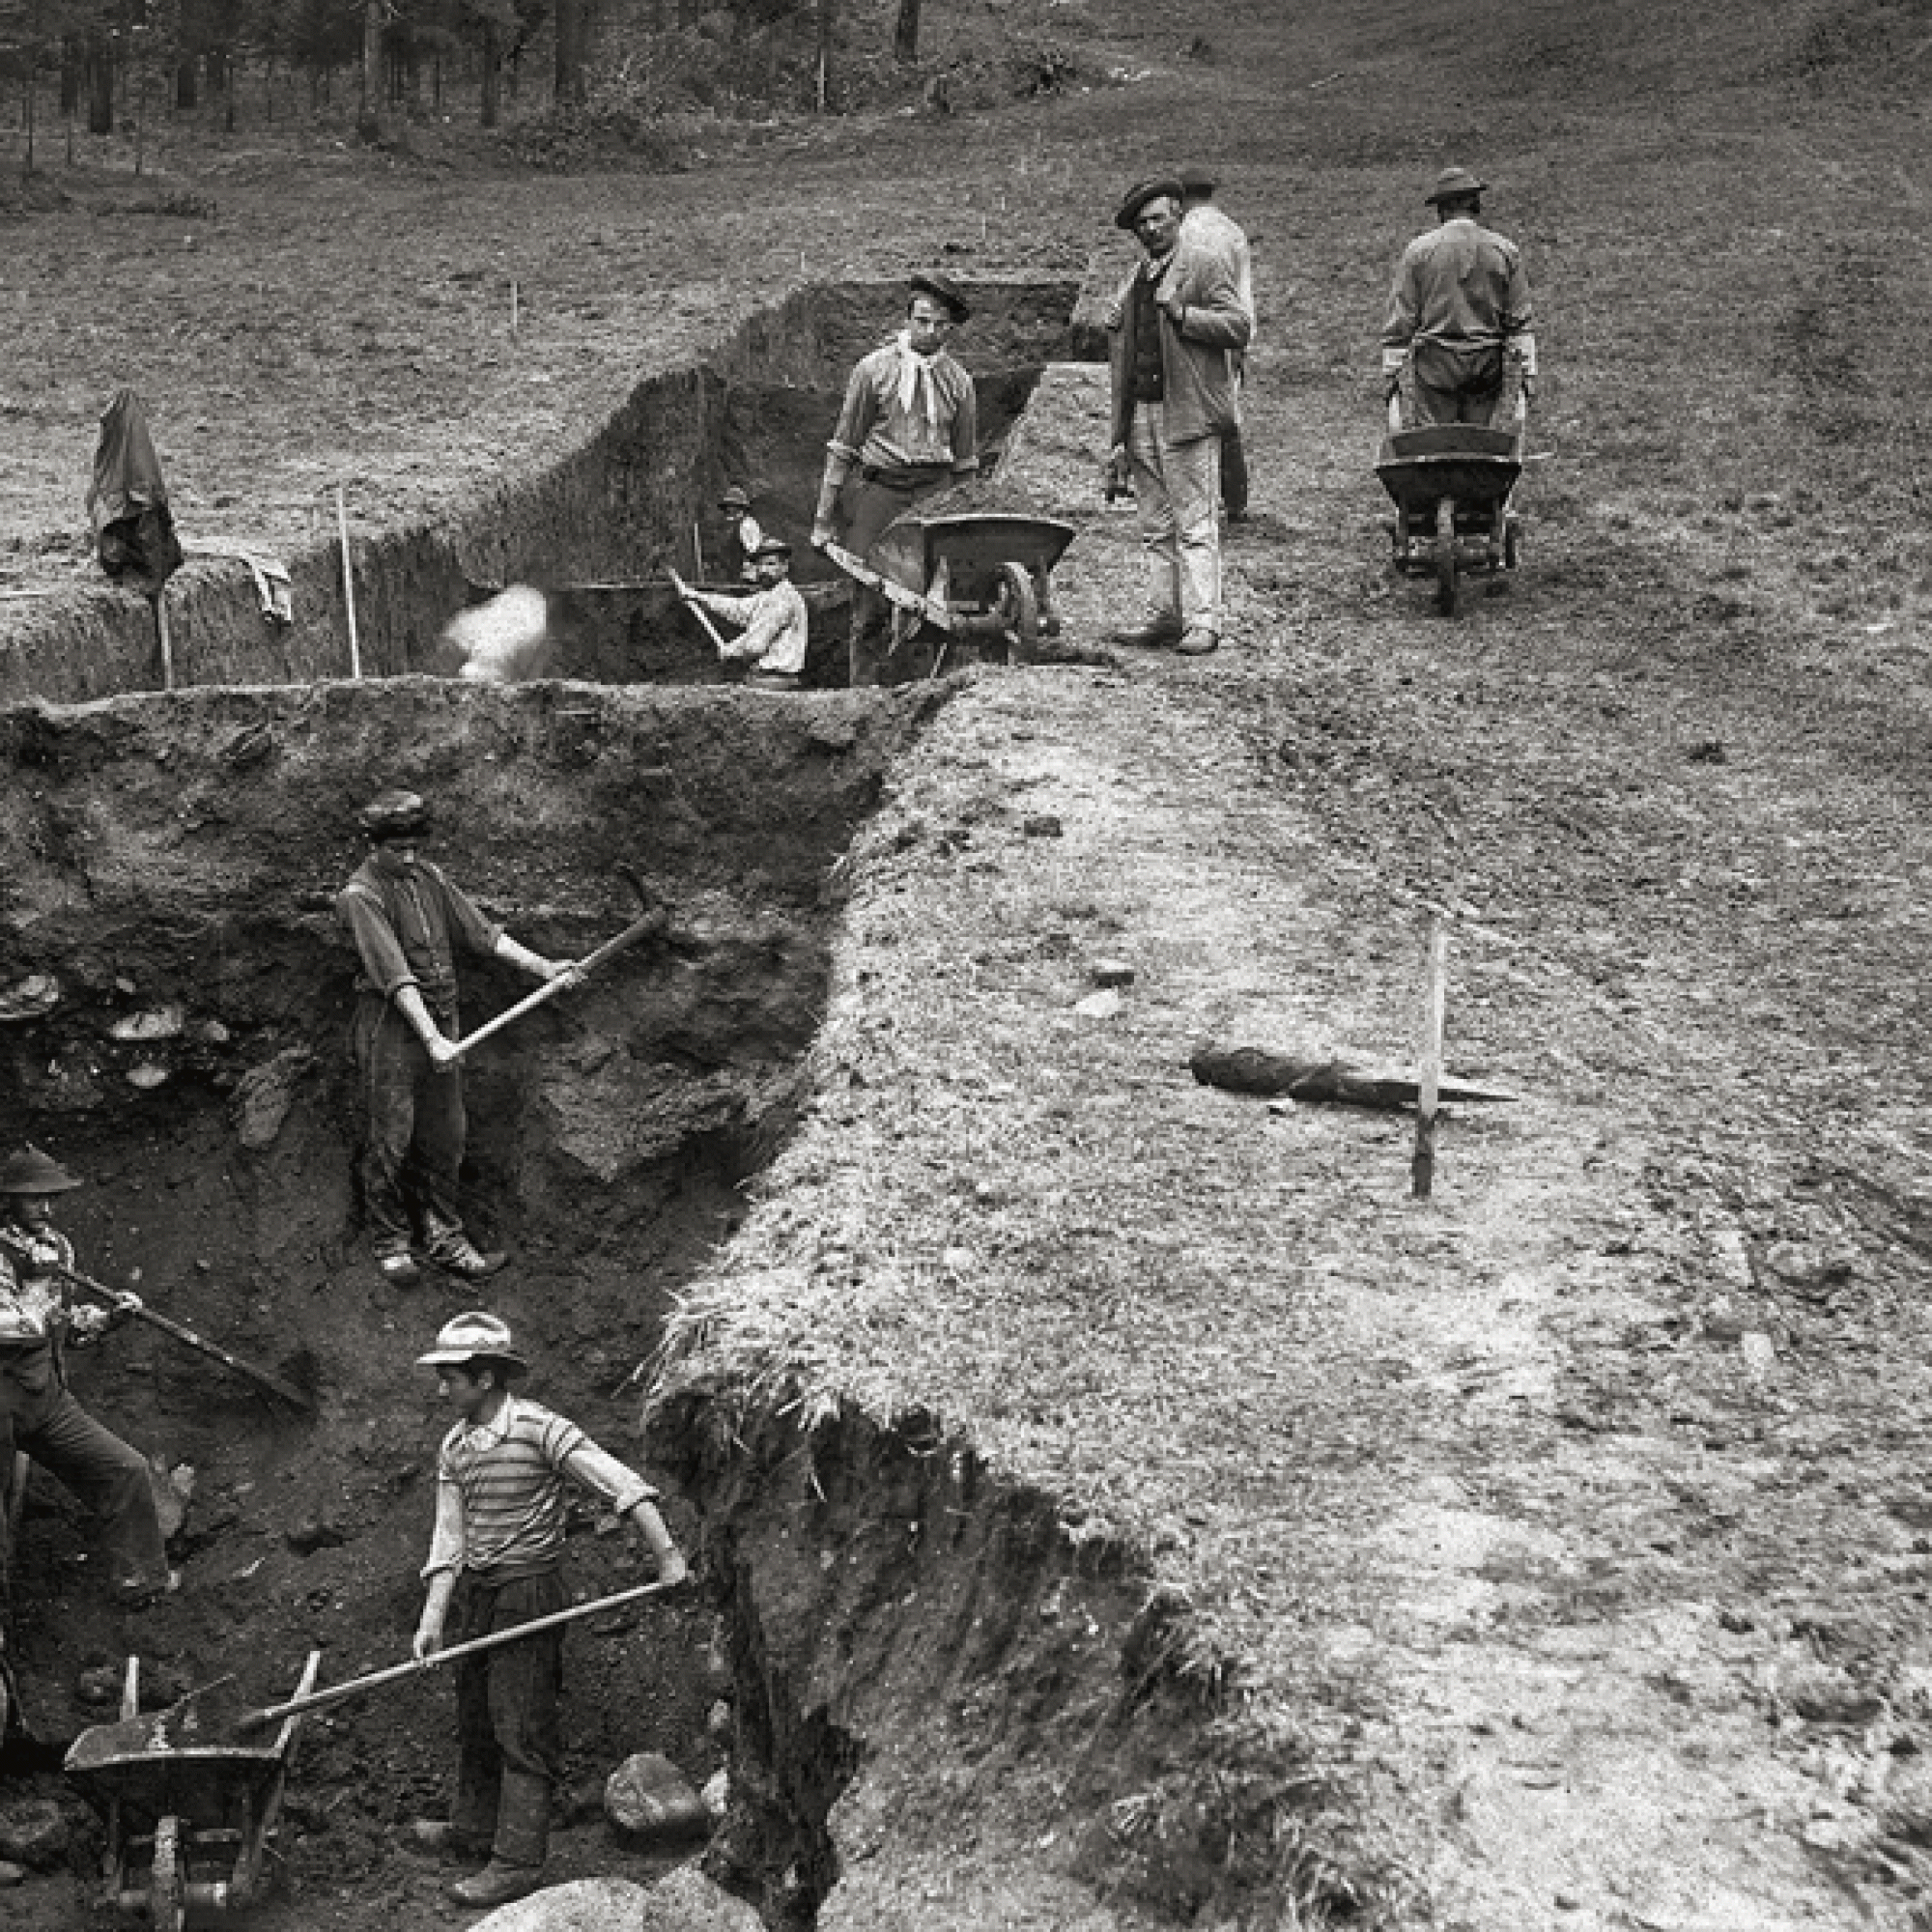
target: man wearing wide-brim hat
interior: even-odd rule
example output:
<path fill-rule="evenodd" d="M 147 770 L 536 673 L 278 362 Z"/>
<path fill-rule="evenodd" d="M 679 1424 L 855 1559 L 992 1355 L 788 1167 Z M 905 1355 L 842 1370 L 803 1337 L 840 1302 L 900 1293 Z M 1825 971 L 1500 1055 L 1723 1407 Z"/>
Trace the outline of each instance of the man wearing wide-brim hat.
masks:
<path fill-rule="evenodd" d="M 1435 209 L 1438 225 L 1407 245 L 1394 277 L 1382 339 L 1382 371 L 1387 397 L 1403 397 L 1405 423 L 1411 426 L 1459 423 L 1510 428 L 1536 389 L 1537 350 L 1531 296 L 1518 246 L 1478 222 L 1487 184 L 1465 168 L 1443 168 L 1425 202 Z"/>
<path fill-rule="evenodd" d="M 1110 487 L 1128 483 L 1134 494 L 1148 573 L 1148 605 L 1141 623 L 1113 634 L 1117 642 L 1205 655 L 1218 648 L 1223 629 L 1218 497 L 1222 435 L 1239 422 L 1236 360 L 1252 335 L 1252 318 L 1226 252 L 1180 245 L 1183 186 L 1170 176 L 1136 183 L 1115 214 L 1115 224 L 1139 240 L 1145 255 L 1115 298 L 1120 321 L 1112 339 Z"/>
<path fill-rule="evenodd" d="M 436 1371 L 439 1397 L 455 1416 L 438 1456 L 435 1525 L 424 1574 L 427 1589 L 412 1652 L 427 1663 L 445 1646 L 497 1634 L 563 1609 L 567 1489 L 577 1488 L 628 1526 L 650 1552 L 659 1581 L 668 1587 L 683 1579 L 688 1568 L 655 1505 L 656 1491 L 568 1420 L 514 1390 L 528 1367 L 506 1321 L 479 1309 L 452 1318 L 418 1362 Z M 552 1791 L 563 1766 L 559 1713 L 563 1632 L 554 1628 L 458 1661 L 456 1690 L 460 1750 L 450 1819 L 417 1821 L 412 1834 L 422 1847 L 486 1865 L 449 1888 L 450 1895 L 466 1907 L 495 1907 L 535 1890 L 548 1854 Z"/>
<path fill-rule="evenodd" d="M 55 1200 L 83 1184 L 42 1151 L 30 1145 L 0 1163 L 0 1471 L 11 1472 L 16 1451 L 27 1455 L 93 1509 L 100 1524 L 99 1541 L 110 1595 L 125 1606 L 139 1608 L 174 1588 L 178 1580 L 169 1569 L 147 1460 L 87 1413 L 67 1386 L 64 1347 L 96 1340 L 118 1314 L 140 1308 L 139 1296 L 125 1293 L 112 1309 L 72 1300 L 74 1249 L 52 1223 Z M 0 1569 L 6 1556 L 4 1528 L 0 1528 Z"/>
<path fill-rule="evenodd" d="M 830 441 L 810 538 L 815 547 L 835 542 L 888 574 L 894 574 L 893 559 L 872 554 L 887 529 L 924 500 L 979 470 L 977 395 L 974 380 L 947 350 L 954 332 L 972 314 L 967 298 L 951 278 L 934 271 L 909 277 L 905 326 L 891 342 L 861 359 L 851 372 L 838 420 Z M 890 606 L 883 594 L 864 584 L 853 585 L 850 678 L 854 685 L 877 683 L 889 642 Z"/>
<path fill-rule="evenodd" d="M 750 596 L 734 596 L 693 588 L 687 594 L 693 603 L 743 628 L 738 638 L 719 643 L 721 661 L 750 666 L 744 684 L 753 690 L 784 691 L 801 688 L 809 636 L 809 611 L 796 585 L 790 582 L 791 547 L 781 539 L 764 537 L 752 556 L 755 588 Z"/>

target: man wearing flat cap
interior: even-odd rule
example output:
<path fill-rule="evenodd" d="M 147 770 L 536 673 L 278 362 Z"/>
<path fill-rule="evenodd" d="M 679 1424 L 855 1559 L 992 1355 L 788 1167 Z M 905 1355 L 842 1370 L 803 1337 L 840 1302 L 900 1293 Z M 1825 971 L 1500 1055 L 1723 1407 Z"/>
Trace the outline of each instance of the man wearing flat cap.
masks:
<path fill-rule="evenodd" d="M 1466 169 L 1449 166 L 1440 173 L 1426 202 L 1436 210 L 1437 226 L 1407 245 L 1395 274 L 1382 339 L 1382 372 L 1388 399 L 1404 398 L 1404 420 L 1411 426 L 1464 423 L 1511 428 L 1520 400 L 1533 400 L 1538 370 L 1530 292 L 1517 245 L 1480 224 L 1481 197 L 1488 185 Z"/>
<path fill-rule="evenodd" d="M 1140 625 L 1114 634 L 1115 641 L 1203 656 L 1217 649 L 1224 629 L 1217 497 L 1222 435 L 1239 422 L 1235 360 L 1252 337 L 1252 317 L 1240 292 L 1234 264 L 1224 251 L 1180 246 L 1183 189 L 1179 181 L 1167 176 L 1136 184 L 1115 215 L 1116 225 L 1137 236 L 1145 255 L 1116 298 L 1120 319 L 1112 340 L 1110 481 L 1132 485 L 1149 574 L 1148 609 Z"/>
<path fill-rule="evenodd" d="M 420 1279 L 412 1241 L 432 1264 L 462 1280 L 481 1281 L 504 1265 L 503 1253 L 479 1251 L 469 1237 L 459 1205 L 459 1177 L 467 1137 L 454 954 L 457 944 L 479 955 L 498 957 L 545 982 L 576 971 L 574 963 L 544 958 L 512 939 L 418 850 L 431 837 L 432 813 L 421 795 L 399 787 L 382 792 L 355 815 L 372 850 L 335 901 L 361 963 L 351 1037 L 366 1127 L 358 1163 L 364 1208 L 379 1274 L 391 1287 L 409 1287 Z"/>
<path fill-rule="evenodd" d="M 1239 396 L 1247 355 L 1254 347 L 1256 322 L 1250 243 L 1244 230 L 1213 201 L 1219 179 L 1213 169 L 1190 163 L 1176 176 L 1183 190 L 1180 246 L 1184 249 L 1205 249 L 1223 252 L 1231 268 L 1251 326 L 1247 348 L 1234 355 L 1236 389 L 1236 419 L 1221 436 L 1220 500 L 1231 524 L 1243 522 L 1248 514 L 1250 480 L 1239 412 Z"/>
<path fill-rule="evenodd" d="M 778 538 L 763 538 L 752 556 L 755 587 L 752 595 L 735 596 L 688 587 L 688 601 L 742 628 L 738 638 L 718 644 L 722 662 L 750 665 L 744 683 L 753 690 L 783 691 L 801 688 L 809 636 L 809 612 L 797 586 L 790 582 L 791 546 Z"/>
<path fill-rule="evenodd" d="M 927 498 L 979 469 L 977 398 L 973 378 L 948 352 L 947 343 L 972 311 L 956 285 L 940 273 L 911 276 L 905 326 L 890 343 L 863 358 L 851 372 L 838 422 L 831 440 L 810 538 L 816 547 L 833 541 L 885 570 L 872 553 L 889 526 Z M 876 684 L 888 641 L 890 605 L 879 591 L 855 583 L 852 608 L 851 683 Z"/>
<path fill-rule="evenodd" d="M 180 1579 L 168 1567 L 148 1463 L 139 1452 L 89 1415 L 68 1388 L 64 1348 L 95 1340 L 118 1315 L 140 1309 L 139 1296 L 124 1293 L 111 1309 L 74 1302 L 73 1246 L 53 1223 L 54 1201 L 83 1184 L 39 1149 L 28 1146 L 0 1164 L 0 1470 L 12 1471 L 15 1450 L 29 1455 L 93 1510 L 99 1521 L 107 1591 L 123 1607 L 141 1608 L 176 1588 Z M 0 1581 L 4 1581 L 7 1538 L 0 1531 Z"/>

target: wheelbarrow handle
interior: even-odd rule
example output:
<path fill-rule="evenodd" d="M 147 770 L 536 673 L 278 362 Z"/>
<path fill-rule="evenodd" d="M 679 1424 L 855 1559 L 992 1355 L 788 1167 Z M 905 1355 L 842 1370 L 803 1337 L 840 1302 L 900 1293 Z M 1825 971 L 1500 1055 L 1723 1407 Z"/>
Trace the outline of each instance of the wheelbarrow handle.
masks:
<path fill-rule="evenodd" d="M 375 1689 L 436 1668 L 448 1662 L 484 1652 L 559 1626 L 652 1597 L 672 1586 L 657 1581 L 568 1607 L 438 1652 L 427 1659 L 412 1660 L 280 1704 L 243 1714 L 236 1721 L 235 1729 L 243 1734 L 267 1727 L 285 1719 L 348 1701 Z"/>

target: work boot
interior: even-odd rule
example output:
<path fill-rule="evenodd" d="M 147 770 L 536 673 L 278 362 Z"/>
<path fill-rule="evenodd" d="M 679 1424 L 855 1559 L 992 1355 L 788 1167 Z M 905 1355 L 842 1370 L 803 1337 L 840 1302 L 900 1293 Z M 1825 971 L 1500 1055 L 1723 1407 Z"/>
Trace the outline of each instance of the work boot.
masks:
<path fill-rule="evenodd" d="M 406 1834 L 416 1848 L 453 1861 L 475 1863 L 489 1860 L 492 1853 L 488 1833 L 465 1829 L 449 1820 L 415 1819 L 409 1824 Z"/>
<path fill-rule="evenodd" d="M 1176 646 L 1181 640 L 1182 629 L 1179 619 L 1169 616 L 1152 617 L 1139 626 L 1122 628 L 1108 634 L 1107 641 L 1115 644 L 1142 648 L 1168 648 Z"/>
<path fill-rule="evenodd" d="M 500 1251 L 479 1251 L 460 1227 L 431 1215 L 426 1224 L 423 1257 L 439 1267 L 467 1281 L 481 1281 L 500 1270 L 508 1261 L 507 1253 Z"/>
<path fill-rule="evenodd" d="M 445 1889 L 446 1895 L 460 1905 L 478 1910 L 492 1909 L 523 1898 L 539 1889 L 542 1882 L 541 1867 L 509 1864 L 493 1856 L 489 1863 L 471 1877 L 451 1882 Z"/>
<path fill-rule="evenodd" d="M 538 1889 L 547 1856 L 550 1819 L 550 1782 L 541 1776 L 505 1770 L 502 1776 L 493 1852 L 489 1864 L 472 1878 L 450 1885 L 446 1894 L 463 1905 L 491 1908 L 522 1897 Z"/>
<path fill-rule="evenodd" d="M 1191 656 L 1203 656 L 1213 653 L 1219 646 L 1219 638 L 1215 633 L 1201 626 L 1196 626 L 1189 629 L 1177 644 L 1176 649 L 1179 654 Z"/>

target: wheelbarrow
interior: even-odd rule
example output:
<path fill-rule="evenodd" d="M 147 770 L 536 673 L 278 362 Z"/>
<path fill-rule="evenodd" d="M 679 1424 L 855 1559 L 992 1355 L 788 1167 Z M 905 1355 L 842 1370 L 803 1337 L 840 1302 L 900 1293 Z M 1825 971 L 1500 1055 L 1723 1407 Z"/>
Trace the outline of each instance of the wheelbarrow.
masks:
<path fill-rule="evenodd" d="M 238 1742 L 235 1723 L 242 1709 L 229 1680 L 193 1693 L 164 1710 L 143 1714 L 139 1707 L 139 1659 L 128 1659 L 119 1721 L 84 1730 L 69 1750 L 64 1770 L 100 1809 L 106 1822 L 103 1902 L 128 1918 L 145 1918 L 155 1932 L 181 1932 L 189 1914 L 217 1915 L 247 1907 L 265 1890 L 285 1787 L 302 1719 L 294 1714 L 259 1743 Z M 296 1693 L 298 1699 L 313 1690 L 323 1654 L 310 1652 Z"/>
<path fill-rule="evenodd" d="M 872 563 L 833 542 L 822 546 L 823 553 L 858 582 L 879 592 L 893 607 L 892 653 L 915 660 L 929 653 L 932 662 L 923 674 L 937 675 L 950 655 L 990 662 L 1032 662 L 1042 639 L 1058 637 L 1062 623 L 1052 596 L 1051 572 L 1076 534 L 1072 526 L 1050 519 L 997 513 L 968 513 L 928 519 L 903 518 L 889 528 L 874 547 Z"/>
<path fill-rule="evenodd" d="M 1455 614 L 1461 577 L 1468 572 L 1495 576 L 1518 567 L 1521 543 L 1520 522 L 1510 501 L 1522 467 L 1522 427 L 1499 429 L 1462 424 L 1401 430 L 1392 403 L 1390 431 L 1378 457 L 1377 473 L 1395 504 L 1396 515 L 1383 521 L 1392 542 L 1394 569 L 1402 575 L 1435 575 L 1437 609 L 1445 615 Z"/>

